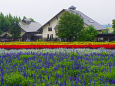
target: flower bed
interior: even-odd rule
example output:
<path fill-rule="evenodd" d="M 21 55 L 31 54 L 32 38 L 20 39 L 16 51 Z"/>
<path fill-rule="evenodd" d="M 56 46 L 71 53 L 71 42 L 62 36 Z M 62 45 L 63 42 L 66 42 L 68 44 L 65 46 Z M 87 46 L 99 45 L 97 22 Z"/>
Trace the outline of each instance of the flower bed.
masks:
<path fill-rule="evenodd" d="M 36 49 L 49 48 L 53 49 L 56 48 L 94 48 L 92 49 L 103 48 L 101 47 L 108 49 L 115 49 L 115 44 L 113 45 L 0 45 L 0 48 L 5 49 Z"/>
<path fill-rule="evenodd" d="M 16 52 L 12 53 L 13 52 L 8 53 L 4 53 L 0 54 L 0 86 L 114 86 L 115 84 L 115 57 L 115 53 L 108 54 L 105 52 L 97 53 L 81 54 L 77 54 L 81 52 L 73 52 L 74 48 L 71 53 L 64 52 L 65 50 L 66 49 L 61 50 L 59 49 L 57 50 L 61 52 L 57 52 L 54 53 L 49 51 L 44 53 L 42 51 L 40 52 L 34 52 L 34 48 L 32 51 L 28 52 L 18 52 L 18 50 L 13 50 Z M 88 52 L 87 49 L 84 51 Z M 47 49 L 43 49 L 46 51 L 47 51 Z"/>
<path fill-rule="evenodd" d="M 115 43 L 111 42 L 0 42 L 0 45 L 114 45 Z"/>
<path fill-rule="evenodd" d="M 49 48 L 53 49 L 56 48 L 91 48 L 95 49 L 103 47 L 103 48 L 110 49 L 115 49 L 115 43 L 107 42 L 0 42 L 0 48 L 5 49 L 34 49 Z"/>

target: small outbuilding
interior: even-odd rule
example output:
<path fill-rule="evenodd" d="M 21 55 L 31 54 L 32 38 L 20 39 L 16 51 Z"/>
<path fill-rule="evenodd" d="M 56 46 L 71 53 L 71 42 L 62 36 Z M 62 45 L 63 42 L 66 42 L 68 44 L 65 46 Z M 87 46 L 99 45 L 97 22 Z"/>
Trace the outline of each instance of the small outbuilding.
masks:
<path fill-rule="evenodd" d="M 41 39 L 42 37 L 42 33 L 41 28 L 40 30 L 41 24 L 38 22 L 32 21 L 29 19 L 23 19 L 20 23 L 19 21 L 19 25 L 21 28 L 21 35 L 22 41 L 36 41 L 37 39 Z"/>

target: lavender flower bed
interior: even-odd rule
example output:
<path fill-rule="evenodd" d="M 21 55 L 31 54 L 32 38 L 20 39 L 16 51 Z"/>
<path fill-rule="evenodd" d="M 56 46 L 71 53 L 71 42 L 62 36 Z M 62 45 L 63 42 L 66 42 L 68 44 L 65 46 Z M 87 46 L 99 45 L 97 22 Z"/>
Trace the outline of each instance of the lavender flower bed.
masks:
<path fill-rule="evenodd" d="M 0 50 L 0 86 L 98 86 L 102 85 L 102 86 L 106 85 L 107 86 L 114 85 L 115 83 L 115 57 L 114 50 L 98 49 L 93 50 L 91 49 L 53 49 L 29 50 L 2 50 L 4 49 Z"/>

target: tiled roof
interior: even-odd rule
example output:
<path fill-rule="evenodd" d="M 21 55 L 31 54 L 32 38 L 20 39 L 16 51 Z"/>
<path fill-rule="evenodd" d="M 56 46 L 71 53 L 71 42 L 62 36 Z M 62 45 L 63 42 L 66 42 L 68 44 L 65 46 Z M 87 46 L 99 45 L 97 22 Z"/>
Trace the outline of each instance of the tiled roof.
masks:
<path fill-rule="evenodd" d="M 65 9 L 65 11 L 67 11 L 73 14 L 77 14 L 83 18 L 85 24 L 89 26 L 90 25 L 94 26 L 96 30 L 100 30 L 105 29 L 107 28 L 103 27 L 104 26 L 100 24 L 89 17 L 83 13 L 77 10 Z"/>
<path fill-rule="evenodd" d="M 69 9 L 65 9 L 61 10 L 58 14 L 53 17 L 51 18 L 53 19 L 51 19 L 47 22 L 40 28 L 42 28 L 52 20 L 58 15 L 63 12 L 67 11 L 74 14 L 77 14 L 83 18 L 85 24 L 89 26 L 90 25 L 94 26 L 96 30 L 102 30 L 107 29 L 105 27 L 92 19 L 83 13 L 77 10 L 76 9 L 74 6 L 70 6 L 72 7 L 69 7 Z M 73 9 L 73 10 L 72 11 L 72 9 Z M 56 29 L 56 28 L 55 27 L 55 29 Z"/>
<path fill-rule="evenodd" d="M 26 32 L 37 32 L 37 30 L 39 30 L 41 26 L 41 24 L 37 22 L 32 22 L 29 24 L 27 24 L 21 21 L 20 23 L 19 21 L 19 26 Z"/>

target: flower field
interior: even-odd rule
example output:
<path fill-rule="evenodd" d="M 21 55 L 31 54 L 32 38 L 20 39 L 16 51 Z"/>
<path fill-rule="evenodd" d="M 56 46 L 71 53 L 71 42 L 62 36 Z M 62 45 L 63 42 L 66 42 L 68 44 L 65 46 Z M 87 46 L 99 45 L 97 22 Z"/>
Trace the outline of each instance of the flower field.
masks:
<path fill-rule="evenodd" d="M 21 49 L 17 50 L 13 49 L 10 50 L 0 49 L 0 86 L 114 86 L 115 84 L 115 50 L 106 49 L 102 48 L 96 49 L 64 49 L 60 49 Z"/>
<path fill-rule="evenodd" d="M 0 44 L 0 48 L 5 49 L 36 49 L 51 48 L 51 49 L 58 48 L 91 48 L 95 49 L 96 48 L 101 48 L 102 47 L 108 49 L 115 49 L 115 43 L 110 42 L 112 43 L 106 42 L 1 42 Z"/>

